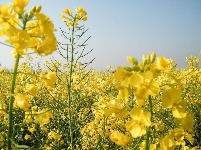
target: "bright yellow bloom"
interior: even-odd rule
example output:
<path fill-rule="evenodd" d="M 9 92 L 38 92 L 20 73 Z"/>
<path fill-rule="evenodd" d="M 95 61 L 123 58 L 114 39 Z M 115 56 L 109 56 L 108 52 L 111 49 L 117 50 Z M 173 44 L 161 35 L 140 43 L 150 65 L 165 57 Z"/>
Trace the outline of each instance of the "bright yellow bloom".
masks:
<path fill-rule="evenodd" d="M 61 140 L 59 139 L 63 136 L 62 135 L 55 133 L 57 132 L 51 131 L 48 133 L 48 139 L 50 139 Z"/>
<path fill-rule="evenodd" d="M 122 133 L 118 131 L 115 131 L 111 132 L 110 136 L 109 136 L 112 142 L 113 142 L 120 146 L 126 146 L 130 141 L 129 137 Z"/>
<path fill-rule="evenodd" d="M 32 137 L 28 134 L 27 133 L 24 137 L 25 140 L 27 140 Z"/>
<path fill-rule="evenodd" d="M 64 8 L 63 11 L 65 14 L 70 15 L 72 14 L 72 11 L 66 8 Z"/>
<path fill-rule="evenodd" d="M 43 109 L 35 114 L 34 113 L 34 118 L 36 122 L 40 124 L 40 127 L 44 126 L 44 125 L 49 123 L 49 119 L 52 118 L 52 114 L 51 110 L 47 109 L 49 108 L 45 108 Z"/>
<path fill-rule="evenodd" d="M 26 91 L 31 95 L 35 96 L 38 92 L 38 87 L 32 84 L 27 84 L 26 87 Z"/>
<path fill-rule="evenodd" d="M 77 14 L 78 13 L 82 13 L 83 15 L 87 15 L 87 12 L 81 7 L 83 6 L 78 6 L 76 9 Z"/>
<path fill-rule="evenodd" d="M 186 102 L 183 100 L 181 100 L 181 89 L 177 89 L 173 88 L 171 89 L 162 96 L 162 106 L 165 108 L 171 108 L 172 110 L 173 116 L 176 118 L 182 118 L 186 117 L 186 111 L 185 113 L 186 106 Z"/>
<path fill-rule="evenodd" d="M 147 72 L 140 73 L 136 73 L 131 76 L 130 79 L 130 83 L 131 87 L 135 88 L 136 90 L 135 89 L 135 94 L 137 99 L 147 99 L 151 94 L 151 96 L 155 96 L 157 93 L 158 95 L 158 93 L 160 89 L 159 90 L 159 85 L 158 83 L 154 81 L 154 77 L 152 72 L 151 71 L 147 71 Z"/>
<path fill-rule="evenodd" d="M 15 17 L 16 15 L 16 14 L 12 12 L 13 6 L 9 4 L 4 4 L 6 5 L 0 5 L 0 24 L 2 27 L 2 29 L 0 31 L 0 36 L 5 36 L 5 35 L 4 31 L 6 26 L 10 26 L 17 27 L 19 22 L 19 19 Z"/>
<path fill-rule="evenodd" d="M 173 136 L 169 135 L 167 135 L 161 140 L 160 145 L 160 149 L 163 150 L 174 150 L 176 146 L 176 141 L 175 141 Z"/>
<path fill-rule="evenodd" d="M 158 57 L 157 60 L 157 69 L 160 70 L 164 70 L 168 69 L 168 59 L 167 61 L 166 57 Z"/>
<path fill-rule="evenodd" d="M 50 72 L 46 75 L 42 75 L 40 76 L 41 80 L 44 80 L 45 82 L 45 86 L 48 88 L 53 88 L 56 81 L 56 72 Z"/>
<path fill-rule="evenodd" d="M 14 8 L 14 9 L 16 13 L 21 14 L 24 12 L 24 8 L 25 8 L 29 1 L 30 0 L 13 0 Z"/>
<path fill-rule="evenodd" d="M 128 102 L 129 98 L 129 93 L 127 88 L 121 88 L 119 89 L 118 98 L 119 100 L 122 99 L 126 102 Z"/>
<path fill-rule="evenodd" d="M 30 37 L 28 33 L 26 32 L 28 31 L 15 29 L 12 27 L 11 26 L 8 30 L 8 40 L 7 38 L 6 42 L 9 43 L 14 46 L 14 52 L 16 52 L 18 54 L 22 55 L 26 53 L 28 48 L 29 48 L 29 41 Z"/>
<path fill-rule="evenodd" d="M 16 106 L 25 111 L 29 111 L 30 103 L 29 105 L 29 100 L 27 99 L 29 99 L 26 95 L 20 94 L 16 94 L 15 99 L 15 106 Z"/>
<path fill-rule="evenodd" d="M 32 134 L 35 130 L 36 132 L 35 125 L 35 124 L 32 124 L 32 127 L 29 127 L 28 129 Z"/>
<path fill-rule="evenodd" d="M 133 74 L 130 72 L 126 71 L 123 67 L 119 66 L 114 74 L 114 76 L 115 80 L 120 81 L 121 81 L 121 86 L 124 87 L 128 87 L 130 82 L 130 78 L 129 77 Z"/>
<path fill-rule="evenodd" d="M 192 116 L 188 115 L 184 118 L 178 119 L 175 121 L 182 126 L 181 127 L 185 130 L 192 131 L 193 126 L 194 122 L 194 120 Z"/>
<path fill-rule="evenodd" d="M 128 111 L 124 109 L 124 107 L 120 105 L 120 104 L 115 101 L 117 100 L 112 100 L 107 104 L 107 108 L 109 109 L 103 109 L 104 113 L 107 117 L 111 115 L 112 114 L 114 114 L 119 117 L 127 117 L 128 115 Z"/>
<path fill-rule="evenodd" d="M 132 119 L 132 120 L 127 122 L 126 124 L 126 128 L 131 134 L 133 138 L 136 138 L 141 136 L 145 134 L 146 134 L 146 126 L 151 126 L 151 119 L 150 121 L 151 116 L 150 112 L 146 111 L 142 111 L 144 110 L 140 107 L 135 107 L 131 110 L 130 115 Z"/>

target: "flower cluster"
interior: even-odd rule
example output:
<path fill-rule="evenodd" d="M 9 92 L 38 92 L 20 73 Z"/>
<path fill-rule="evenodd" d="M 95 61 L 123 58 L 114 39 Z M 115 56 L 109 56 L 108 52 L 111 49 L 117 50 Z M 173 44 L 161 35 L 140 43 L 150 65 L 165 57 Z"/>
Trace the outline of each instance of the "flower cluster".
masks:
<path fill-rule="evenodd" d="M 0 32 L 0 36 L 6 36 L 9 38 L 5 41 L 10 44 L 14 47 L 14 49 L 12 53 L 15 57 L 18 54 L 22 56 L 23 55 L 27 53 L 28 49 L 30 49 L 39 54 L 43 54 L 47 55 L 50 54 L 56 50 L 57 41 L 56 40 L 54 33 L 54 26 L 49 17 L 45 15 L 46 14 L 40 12 L 41 10 L 41 6 L 34 6 L 28 14 L 25 10 L 25 8 L 29 1 L 27 0 L 17 1 L 19 0 L 13 0 L 13 4 L 9 4 L 1 5 L 0 8 L 0 24 L 1 28 Z"/>
<path fill-rule="evenodd" d="M 76 9 L 76 13 L 73 17 L 72 12 L 72 11 L 66 8 L 64 8 L 63 13 L 65 13 L 61 15 L 61 19 L 65 21 L 67 26 L 68 27 L 69 27 L 73 26 L 77 28 L 78 27 L 79 27 L 78 21 L 79 22 L 81 20 L 86 21 L 87 19 L 87 12 L 80 6 L 79 5 Z"/>

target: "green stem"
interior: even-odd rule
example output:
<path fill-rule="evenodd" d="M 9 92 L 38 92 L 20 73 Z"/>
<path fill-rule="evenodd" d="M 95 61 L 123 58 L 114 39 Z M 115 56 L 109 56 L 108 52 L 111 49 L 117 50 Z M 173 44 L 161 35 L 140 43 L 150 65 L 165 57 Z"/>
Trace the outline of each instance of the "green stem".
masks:
<path fill-rule="evenodd" d="M 145 150 L 149 150 L 149 141 L 151 128 L 149 125 L 146 130 L 146 135 L 145 146 Z M 152 104 L 151 96 L 149 96 L 149 110 L 151 114 L 151 119 L 150 117 L 151 123 L 153 119 L 152 118 L 153 115 Z"/>
<path fill-rule="evenodd" d="M 11 94 L 10 97 L 9 105 L 8 120 L 8 150 L 11 150 L 12 142 L 12 135 L 13 121 L 12 123 L 13 119 L 13 114 L 12 109 L 13 111 L 14 97 L 14 91 L 16 82 L 17 72 L 19 62 L 20 56 L 18 53 L 15 61 L 15 62 L 13 74 L 12 81 L 11 89 L 10 94 Z"/>
<path fill-rule="evenodd" d="M 69 122 L 70 138 L 70 144 L 71 142 L 70 149 L 73 150 L 73 136 L 72 121 L 71 108 L 74 108 L 71 105 L 72 99 L 71 95 L 72 81 L 73 66 L 74 58 L 74 31 L 75 33 L 74 28 L 75 30 L 74 25 L 73 23 L 73 25 L 71 39 L 71 51 L 72 49 L 71 53 L 70 68 L 69 78 L 68 85 L 68 106 Z"/>

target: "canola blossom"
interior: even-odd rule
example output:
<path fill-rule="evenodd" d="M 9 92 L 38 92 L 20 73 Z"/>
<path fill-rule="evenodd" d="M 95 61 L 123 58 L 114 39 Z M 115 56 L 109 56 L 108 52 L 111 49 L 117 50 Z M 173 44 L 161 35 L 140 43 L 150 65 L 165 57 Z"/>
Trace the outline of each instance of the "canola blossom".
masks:
<path fill-rule="evenodd" d="M 78 150 L 82 149 L 90 150 L 94 149 L 107 150 L 193 150 L 200 149 L 201 142 L 201 105 L 200 101 L 201 81 L 200 58 L 196 56 L 186 57 L 187 68 L 177 68 L 174 60 L 166 58 L 165 56 L 159 56 L 154 52 L 147 55 L 143 55 L 141 62 L 133 56 L 125 56 L 129 66 L 119 66 L 115 69 L 108 65 L 107 70 L 98 72 L 92 69 L 85 68 L 92 63 L 93 59 L 88 62 L 81 62 L 82 58 L 89 54 L 92 51 L 86 51 L 87 42 L 89 38 L 83 39 L 87 30 L 85 28 L 83 24 L 87 19 L 87 11 L 81 6 L 76 7 L 74 12 L 66 7 L 61 12 L 61 19 L 66 25 L 67 32 L 61 28 L 62 36 L 66 37 L 66 43 L 62 43 L 56 40 L 54 24 L 48 16 L 42 12 L 42 6 L 33 6 L 29 12 L 25 9 L 30 0 L 13 0 L 11 4 L 0 5 L 0 37 L 8 37 L 5 41 L 14 48 L 12 53 L 14 57 L 15 63 L 13 71 L 4 68 L 0 68 L 0 149 L 42 149 L 49 150 L 62 149 Z M 66 62 L 61 64 L 60 59 L 42 64 L 32 65 L 35 59 L 27 52 L 31 50 L 39 55 L 38 57 L 43 57 L 57 51 Z M 26 57 L 24 62 L 19 63 L 20 57 Z"/>

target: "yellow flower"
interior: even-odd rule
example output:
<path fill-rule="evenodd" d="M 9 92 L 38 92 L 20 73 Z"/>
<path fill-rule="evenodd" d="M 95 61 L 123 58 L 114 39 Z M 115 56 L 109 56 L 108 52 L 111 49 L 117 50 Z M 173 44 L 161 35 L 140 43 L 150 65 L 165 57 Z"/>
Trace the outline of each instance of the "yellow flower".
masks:
<path fill-rule="evenodd" d="M 56 81 L 56 72 L 49 72 L 48 74 L 44 76 L 45 75 L 41 75 L 40 77 L 42 81 L 43 79 L 45 82 L 45 86 L 48 88 L 53 88 Z"/>
<path fill-rule="evenodd" d="M 14 46 L 14 52 L 18 54 L 22 55 L 26 53 L 28 48 L 29 48 L 29 43 L 30 37 L 26 30 L 23 30 L 15 29 L 11 27 L 8 30 L 8 40 L 7 38 L 6 42 L 9 43 Z"/>
<path fill-rule="evenodd" d="M 126 146 L 130 141 L 129 137 L 122 133 L 118 131 L 115 131 L 111 132 L 110 136 L 109 136 L 112 142 L 113 142 L 120 146 Z"/>
<path fill-rule="evenodd" d="M 142 111 L 144 110 L 140 107 L 135 107 L 131 110 L 130 115 L 132 119 L 132 120 L 127 122 L 126 125 L 126 129 L 131 133 L 132 137 L 136 138 L 141 136 L 145 134 L 146 134 L 146 126 L 151 126 L 151 119 L 150 121 L 151 116 L 150 112 L 146 111 Z"/>
<path fill-rule="evenodd" d="M 35 124 L 32 124 L 32 127 L 29 127 L 28 129 L 32 134 L 35 130 L 36 132 L 35 125 Z"/>
<path fill-rule="evenodd" d="M 116 116 L 123 117 L 127 117 L 128 115 L 128 111 L 123 108 L 123 106 L 121 106 L 118 102 L 117 104 L 116 100 L 112 100 L 107 104 L 107 108 L 109 109 L 103 109 L 104 113 L 107 117 L 111 115 L 111 114 L 115 114 Z"/>
<path fill-rule="evenodd" d="M 171 89 L 162 96 L 162 106 L 165 108 L 171 108 L 172 110 L 173 116 L 176 118 L 182 118 L 186 117 L 186 113 L 185 110 L 186 106 L 186 102 L 183 100 L 181 100 L 181 89 L 171 88 L 173 89 Z"/>
<path fill-rule="evenodd" d="M 14 8 L 14 9 L 16 13 L 21 14 L 24 12 L 24 8 L 25 8 L 29 1 L 30 0 L 13 0 Z"/>
<path fill-rule="evenodd" d="M 66 8 L 64 8 L 63 12 L 68 15 L 71 15 L 72 13 L 72 11 Z"/>
<path fill-rule="evenodd" d="M 27 31 L 32 37 L 29 42 L 30 48 L 40 55 L 44 54 L 47 55 L 51 54 L 56 50 L 57 42 L 56 38 L 53 32 L 54 32 L 55 28 L 54 29 L 54 25 L 52 22 L 49 17 L 42 13 L 36 13 L 33 15 L 37 18 L 32 22 L 28 22 L 26 27 L 30 29 Z"/>
<path fill-rule="evenodd" d="M 34 113 L 34 118 L 36 122 L 40 124 L 40 127 L 44 126 L 44 125 L 49 123 L 49 119 L 52 118 L 52 114 L 51 110 L 47 109 L 49 108 L 45 108 L 43 109 L 35 114 Z"/>
<path fill-rule="evenodd" d="M 62 135 L 55 133 L 57 132 L 51 131 L 48 133 L 48 139 L 50 139 L 61 140 L 59 139 L 63 136 Z"/>
<path fill-rule="evenodd" d="M 86 15 L 87 14 L 85 10 L 81 7 L 83 6 L 78 6 L 76 9 L 77 14 L 78 13 L 83 13 L 81 14 Z"/>
<path fill-rule="evenodd" d="M 29 103 L 28 99 L 29 99 L 26 95 L 20 94 L 16 94 L 15 99 L 15 106 L 16 106 L 25 111 L 29 111 L 30 104 Z"/>
<path fill-rule="evenodd" d="M 194 122 L 194 120 L 192 116 L 188 115 L 184 118 L 178 119 L 177 118 L 176 122 L 179 123 L 184 130 L 192 131 L 193 126 Z"/>
<path fill-rule="evenodd" d="M 164 70 L 168 69 L 168 59 L 167 61 L 166 57 L 158 57 L 157 60 L 157 69 L 160 70 Z"/>
<path fill-rule="evenodd" d="M 122 99 L 126 102 L 128 102 L 129 98 L 129 93 L 127 88 L 121 88 L 119 89 L 118 98 L 119 100 Z"/>
<path fill-rule="evenodd" d="M 160 149 L 163 150 L 174 150 L 176 146 L 176 141 L 175 141 L 173 136 L 169 135 L 167 135 L 161 140 L 160 145 Z"/>
<path fill-rule="evenodd" d="M 131 87 L 136 88 L 135 93 L 137 99 L 146 99 L 150 96 L 148 95 L 154 96 L 159 93 L 160 88 L 159 90 L 159 85 L 158 83 L 154 81 L 154 77 L 152 72 L 151 71 L 147 71 L 147 72 L 140 73 L 136 73 L 131 76 L 130 79 L 130 83 Z"/>
<path fill-rule="evenodd" d="M 38 92 L 38 87 L 32 84 L 27 84 L 26 87 L 26 91 L 31 95 L 35 96 Z"/>
<path fill-rule="evenodd" d="M 26 140 L 27 140 L 32 137 L 28 134 L 26 134 L 24 138 Z"/>

